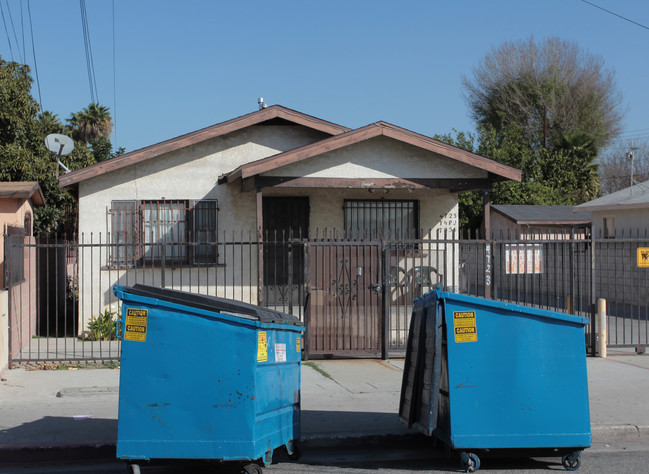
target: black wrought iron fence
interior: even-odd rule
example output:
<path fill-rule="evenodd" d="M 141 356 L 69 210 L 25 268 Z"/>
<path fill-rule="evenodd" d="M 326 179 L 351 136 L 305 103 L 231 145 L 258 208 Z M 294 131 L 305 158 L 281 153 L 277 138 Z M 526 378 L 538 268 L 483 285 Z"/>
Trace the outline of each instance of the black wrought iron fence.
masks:
<path fill-rule="evenodd" d="M 259 242 L 253 233 L 221 234 L 216 241 L 163 242 L 159 260 L 131 258 L 126 265 L 113 258 L 115 254 L 146 255 L 146 251 L 132 248 L 146 243 L 118 243 L 99 234 L 68 241 L 15 236 L 6 239 L 5 282 L 9 282 L 9 355 L 12 364 L 43 361 L 116 360 L 120 354 L 120 343 L 115 336 L 115 322 L 121 309 L 112 291 L 113 285 L 144 284 L 230 298 L 274 308 L 300 317 L 306 324 L 305 351 L 320 354 L 398 356 L 404 352 L 413 300 L 437 286 L 453 291 L 592 317 L 597 297 L 608 299 L 608 343 L 613 346 L 647 345 L 648 336 L 649 304 L 647 297 L 649 264 L 643 266 L 641 259 L 649 249 L 649 239 L 600 240 L 582 237 L 559 240 L 487 240 L 430 232 L 427 239 L 349 240 L 327 236 Z M 216 258 L 210 263 L 163 258 L 171 252 L 168 245 L 182 245 L 190 255 L 195 245 Z M 588 347 L 595 348 L 596 330 L 592 323 L 587 328 Z"/>

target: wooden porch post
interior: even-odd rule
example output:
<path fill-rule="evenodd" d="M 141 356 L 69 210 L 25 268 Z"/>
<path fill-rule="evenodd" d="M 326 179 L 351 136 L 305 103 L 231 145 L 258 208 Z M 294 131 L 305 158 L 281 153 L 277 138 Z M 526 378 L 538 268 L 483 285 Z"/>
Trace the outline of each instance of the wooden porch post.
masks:
<path fill-rule="evenodd" d="M 264 301 L 263 294 L 263 272 L 264 268 L 263 255 L 264 255 L 263 248 L 263 211 L 262 188 L 258 187 L 256 189 L 256 221 L 258 244 L 258 298 L 257 305 L 263 306 Z"/>
<path fill-rule="evenodd" d="M 485 190 L 483 197 L 484 215 L 484 237 L 486 241 L 485 250 L 485 291 L 484 289 L 485 298 L 490 299 L 492 298 L 492 279 L 493 257 L 493 242 L 490 241 L 491 235 L 490 212 L 490 190 Z"/>
<path fill-rule="evenodd" d="M 485 239 L 490 239 L 491 232 L 490 211 L 490 204 L 491 190 L 485 190 L 483 196 L 483 210 L 484 214 L 483 221 L 483 234 Z"/>

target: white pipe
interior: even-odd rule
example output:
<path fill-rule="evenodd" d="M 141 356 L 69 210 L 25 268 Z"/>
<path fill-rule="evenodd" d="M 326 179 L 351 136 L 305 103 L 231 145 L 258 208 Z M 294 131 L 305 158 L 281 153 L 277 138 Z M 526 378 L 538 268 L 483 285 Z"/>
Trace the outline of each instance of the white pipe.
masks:
<path fill-rule="evenodd" d="M 606 299 L 602 298 L 598 298 L 598 303 L 599 342 L 599 357 L 603 358 L 607 358 L 607 339 L 606 316 Z"/>

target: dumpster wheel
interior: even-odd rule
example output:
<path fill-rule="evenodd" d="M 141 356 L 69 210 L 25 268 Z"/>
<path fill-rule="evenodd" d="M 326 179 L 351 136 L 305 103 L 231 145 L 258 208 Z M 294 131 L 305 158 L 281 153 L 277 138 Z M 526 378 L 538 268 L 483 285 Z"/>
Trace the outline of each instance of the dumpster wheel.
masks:
<path fill-rule="evenodd" d="M 141 470 L 139 465 L 135 463 L 129 463 L 127 469 L 129 474 L 141 474 Z"/>
<path fill-rule="evenodd" d="M 461 460 L 461 465 L 463 470 L 468 473 L 472 473 L 478 471 L 480 467 L 480 459 L 476 454 L 472 453 L 461 452 L 460 456 Z"/>
<path fill-rule="evenodd" d="M 575 451 L 571 453 L 563 456 L 562 460 L 562 464 L 565 469 L 569 471 L 575 471 L 579 469 L 581 464 L 581 451 Z"/>
<path fill-rule="evenodd" d="M 262 467 L 257 464 L 253 463 L 251 463 L 244 466 L 243 465 L 243 469 L 242 473 L 245 474 L 263 474 L 263 471 Z"/>

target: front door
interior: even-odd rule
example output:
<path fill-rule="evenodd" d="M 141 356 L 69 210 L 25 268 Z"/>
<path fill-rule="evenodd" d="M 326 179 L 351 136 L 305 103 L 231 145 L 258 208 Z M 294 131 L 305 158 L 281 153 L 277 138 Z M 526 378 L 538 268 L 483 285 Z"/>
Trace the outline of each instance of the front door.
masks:
<path fill-rule="evenodd" d="M 309 225 L 309 197 L 263 197 L 263 253 L 264 257 L 263 266 L 263 300 L 266 306 L 274 307 L 282 311 L 298 314 L 305 298 L 305 269 L 304 246 L 300 241 L 307 238 Z"/>

